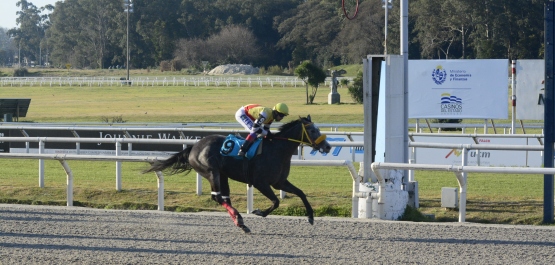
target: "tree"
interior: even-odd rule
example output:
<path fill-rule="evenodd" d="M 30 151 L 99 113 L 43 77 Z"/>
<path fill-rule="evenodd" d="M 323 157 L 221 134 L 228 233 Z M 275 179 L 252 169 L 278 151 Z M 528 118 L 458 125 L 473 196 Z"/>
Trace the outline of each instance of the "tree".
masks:
<path fill-rule="evenodd" d="M 341 18 L 338 14 L 338 8 L 337 1 L 327 0 L 321 1 L 306 1 L 298 6 L 290 17 L 282 18 L 282 20 L 278 25 L 278 30 L 282 37 L 277 43 L 277 47 L 284 49 L 288 49 L 292 51 L 292 60 L 296 66 L 306 59 L 315 62 L 319 65 L 326 67 L 325 62 L 337 59 L 333 57 L 333 51 L 331 44 L 338 34 L 341 28 Z"/>
<path fill-rule="evenodd" d="M 174 55 L 180 62 L 187 67 L 195 67 L 201 70 L 201 61 L 207 61 L 212 65 L 231 63 L 246 64 L 252 64 L 252 62 L 257 61 L 262 57 L 256 38 L 252 32 L 243 26 L 231 25 L 225 27 L 217 34 L 209 38 L 205 41 L 198 39 L 187 40 L 183 39 L 178 42 L 176 51 Z"/>
<path fill-rule="evenodd" d="M 8 29 L 2 28 L 0 26 L 0 65 L 7 65 L 13 63 L 13 59 L 16 54 L 16 48 L 13 41 L 9 36 L 7 33 Z"/>
<path fill-rule="evenodd" d="M 49 43 L 52 48 L 52 54 L 51 58 L 56 65 L 61 66 L 69 63 L 74 67 L 81 68 L 86 67 L 101 68 L 114 63 L 118 63 L 123 64 L 125 57 L 124 49 L 118 47 L 121 39 L 125 39 L 124 15 L 121 0 L 65 0 L 67 1 L 57 3 L 56 7 L 51 15 L 51 26 L 47 32 L 49 37 Z"/>
<path fill-rule="evenodd" d="M 21 53 L 21 56 L 30 61 L 39 61 L 39 56 L 41 56 L 41 48 L 40 44 L 45 36 L 45 31 L 49 25 L 48 20 L 49 16 L 41 13 L 47 10 L 51 11 L 54 7 L 51 5 L 47 5 L 44 7 L 38 8 L 29 1 L 23 0 L 19 0 L 16 4 L 21 10 L 16 13 L 17 15 L 16 22 L 19 27 L 8 30 L 7 34 L 13 39 Z"/>
<path fill-rule="evenodd" d="M 450 49 L 455 37 L 449 29 L 450 28 L 444 26 L 445 19 L 443 16 L 443 1 L 433 0 L 420 0 L 415 4 L 411 5 L 410 14 L 416 17 L 414 29 L 417 33 L 416 37 L 421 46 L 421 58 L 432 59 L 448 58 Z"/>
<path fill-rule="evenodd" d="M 359 14 L 356 19 L 352 20 L 343 19 L 341 29 L 337 36 L 332 43 L 331 48 L 335 57 L 340 58 L 339 64 L 360 64 L 363 58 L 370 54 L 382 54 L 384 47 L 384 36 L 383 32 L 384 28 L 384 17 L 385 15 L 381 6 L 369 1 L 360 2 Z M 394 53 L 395 49 L 393 49 L 390 42 L 388 46 L 389 53 Z M 393 39 L 397 36 L 388 33 L 388 39 Z M 395 17 L 393 11 L 389 16 L 391 21 Z M 391 10 L 399 9 L 395 7 Z M 393 28 L 392 24 L 389 28 Z"/>
<path fill-rule="evenodd" d="M 178 40 L 186 36 L 186 32 L 183 26 L 179 21 L 182 12 L 180 6 L 182 1 L 178 0 L 150 0 L 146 1 L 134 1 L 134 7 L 135 11 L 131 15 L 134 26 L 138 37 L 134 40 L 139 44 L 137 48 L 140 52 L 140 57 L 149 64 L 159 65 L 161 61 L 172 59 L 176 46 Z M 119 45 L 123 48 L 126 45 Z M 140 65 L 142 63 L 136 62 Z"/>
<path fill-rule="evenodd" d="M 309 61 L 305 61 L 299 65 L 295 70 L 295 75 L 302 79 L 306 86 L 307 104 L 312 104 L 317 92 L 320 83 L 324 82 L 326 78 L 326 73 L 320 68 L 315 65 Z M 308 88 L 309 84 L 313 88 L 310 95 L 309 97 Z"/>

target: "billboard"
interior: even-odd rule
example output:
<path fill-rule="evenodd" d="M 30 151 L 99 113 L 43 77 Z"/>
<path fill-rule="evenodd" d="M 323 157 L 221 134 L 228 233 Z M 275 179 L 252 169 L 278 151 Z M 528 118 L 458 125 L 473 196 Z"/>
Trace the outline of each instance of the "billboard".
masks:
<path fill-rule="evenodd" d="M 473 166 L 524 167 L 541 167 L 543 162 L 542 152 L 538 151 L 518 151 L 496 150 L 469 150 L 467 165 Z M 415 161 L 420 164 L 437 164 L 458 166 L 462 165 L 462 149 L 417 148 L 416 147 Z M 499 138 L 481 137 L 477 139 L 479 144 L 504 145 L 539 145 L 538 140 L 533 138 L 529 139 L 523 138 Z M 471 137 L 441 137 L 441 138 L 430 136 L 413 136 L 415 142 L 443 143 L 450 144 L 476 144 Z"/>
<path fill-rule="evenodd" d="M 545 91 L 544 90 L 545 66 L 544 60 L 537 59 L 535 60 L 516 60 L 516 85 L 515 92 L 517 100 L 516 103 L 516 119 L 523 120 L 544 120 Z"/>
<path fill-rule="evenodd" d="M 354 162 L 360 162 L 364 161 L 364 151 L 363 147 L 356 147 L 336 146 L 332 147 L 332 150 L 327 154 L 318 152 L 317 150 L 313 150 L 312 147 L 304 145 L 302 151 L 304 160 L 348 160 Z M 334 142 L 347 142 L 352 141 L 345 136 L 335 136 L 331 137 L 327 137 L 327 141 L 331 144 Z M 363 136 L 352 136 L 353 141 L 363 141 Z M 294 160 L 298 160 L 298 156 L 295 155 L 291 158 Z"/>
<path fill-rule="evenodd" d="M 363 161 L 364 152 L 362 147 L 343 147 L 339 146 L 333 147 L 332 151 L 328 154 L 322 154 L 314 150 L 309 146 L 303 146 L 303 159 L 308 160 L 338 160 Z M 122 144 L 121 149 L 122 154 L 126 155 L 149 156 L 163 156 L 175 153 L 181 151 L 184 147 L 180 144 L 140 144 L 134 143 L 130 152 L 128 144 Z M 142 131 L 138 128 L 135 130 L 127 130 L 131 138 L 142 139 L 185 139 L 196 140 L 215 133 L 209 131 L 205 132 L 197 131 L 192 132 L 184 130 L 182 137 L 179 132 L 173 131 L 165 131 L 161 128 L 160 131 Z M 116 150 L 115 143 L 80 143 L 79 148 L 79 154 L 84 155 L 116 155 Z M 0 152 L 23 153 L 39 153 L 39 143 L 30 141 L 28 149 L 25 142 L 6 142 L 0 141 Z M 76 142 L 45 142 L 44 154 L 77 154 Z M 82 130 L 76 129 L 75 131 L 81 138 L 127 138 L 123 132 Z M 30 137 L 66 137 L 71 138 L 75 137 L 71 131 L 67 130 L 25 130 Z M 0 137 L 21 137 L 23 136 L 19 130 L 0 130 Z M 344 136 L 327 137 L 328 142 L 340 142 L 351 141 L 348 137 Z M 363 141 L 363 136 L 353 136 L 353 141 Z M 291 159 L 298 159 L 297 151 Z M 246 132 L 241 136 L 246 137 Z M 227 136 L 226 132 L 221 135 Z"/>
<path fill-rule="evenodd" d="M 502 59 L 488 59 L 486 60 L 409 60 L 409 118 L 429 118 L 452 119 L 472 118 L 481 119 L 508 119 L 508 60 Z"/>
<path fill-rule="evenodd" d="M 139 127 L 135 130 L 131 129 L 127 131 L 132 138 L 143 139 L 200 139 L 214 132 L 184 132 L 184 137 L 175 131 L 165 131 L 161 129 L 155 132 L 151 131 L 142 131 Z M 132 145 L 132 151 L 130 155 L 164 155 L 181 151 L 184 147 L 179 144 L 138 144 L 136 143 Z M 86 155 L 115 155 L 115 143 L 80 143 L 79 148 L 79 154 Z M 45 142 L 45 148 L 44 153 L 69 154 L 77 154 L 76 142 Z M 11 142 L 4 144 L 3 152 L 20 153 L 38 153 L 39 143 L 30 141 L 28 149 L 25 142 Z M 106 131 L 98 130 L 82 130 L 76 129 L 75 132 L 82 138 L 127 138 L 123 132 Z M 71 131 L 67 130 L 25 130 L 30 137 L 64 137 L 73 138 L 75 137 Z M 4 130 L 4 136 L 19 137 L 23 136 L 19 130 Z M 129 145 L 123 144 L 121 147 L 122 153 L 128 154 Z"/>

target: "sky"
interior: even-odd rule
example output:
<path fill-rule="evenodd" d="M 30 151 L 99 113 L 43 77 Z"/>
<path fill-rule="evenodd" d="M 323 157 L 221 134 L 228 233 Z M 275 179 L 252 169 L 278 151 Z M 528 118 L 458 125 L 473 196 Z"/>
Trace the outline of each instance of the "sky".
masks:
<path fill-rule="evenodd" d="M 16 12 L 21 10 L 15 5 L 19 0 L 1 0 L 0 7 L 0 27 L 10 29 L 16 27 Z M 48 4 L 52 4 L 53 5 L 57 2 L 62 0 L 26 0 L 39 8 L 44 6 Z"/>

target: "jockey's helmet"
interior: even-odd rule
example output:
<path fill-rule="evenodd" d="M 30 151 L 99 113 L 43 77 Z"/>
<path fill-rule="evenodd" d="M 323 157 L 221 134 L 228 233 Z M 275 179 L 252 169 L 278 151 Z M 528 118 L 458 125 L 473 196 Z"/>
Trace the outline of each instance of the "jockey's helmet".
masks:
<path fill-rule="evenodd" d="M 289 113 L 288 106 L 284 103 L 278 103 L 274 106 L 273 110 L 274 110 L 285 116 L 289 115 Z"/>

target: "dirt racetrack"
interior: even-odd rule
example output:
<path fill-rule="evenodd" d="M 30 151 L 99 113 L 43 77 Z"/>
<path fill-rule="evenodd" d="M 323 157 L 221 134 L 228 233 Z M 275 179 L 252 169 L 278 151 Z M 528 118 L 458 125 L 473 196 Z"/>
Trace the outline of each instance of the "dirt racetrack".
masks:
<path fill-rule="evenodd" d="M 302 217 L 284 217 L 272 216 L 264 218 L 244 214 L 245 223 L 253 232 L 247 235 L 234 226 L 230 218 L 225 213 L 178 213 L 172 212 L 103 210 L 73 207 L 61 207 L 0 204 L 0 264 L 214 264 L 445 264 L 552 264 L 555 259 L 555 226 L 522 226 L 445 223 L 420 223 L 341 218 L 317 218 L 313 227 Z"/>

